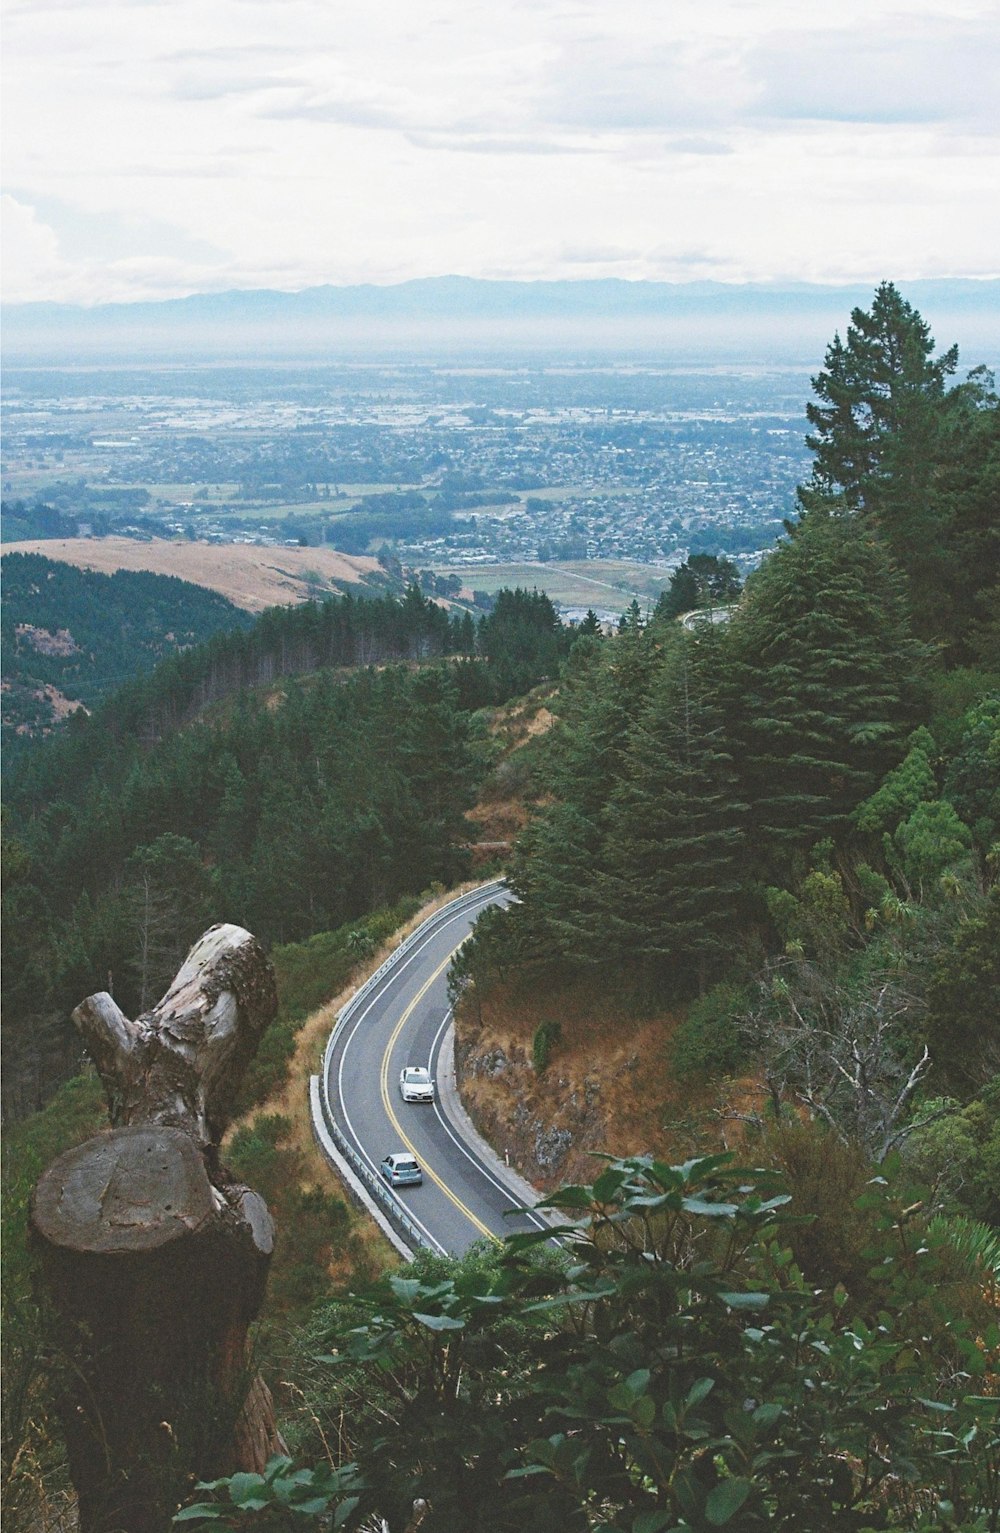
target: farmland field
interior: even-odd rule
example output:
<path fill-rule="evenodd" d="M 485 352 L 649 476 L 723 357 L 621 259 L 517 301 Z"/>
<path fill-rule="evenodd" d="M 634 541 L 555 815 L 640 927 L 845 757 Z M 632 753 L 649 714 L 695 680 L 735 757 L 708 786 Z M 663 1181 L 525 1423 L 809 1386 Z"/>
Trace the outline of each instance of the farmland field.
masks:
<path fill-rule="evenodd" d="M 435 573 L 456 573 L 461 576 L 464 587 L 494 593 L 504 587 L 536 588 L 545 591 L 553 601 L 568 607 L 592 607 L 618 612 L 635 598 L 643 608 L 653 603 L 669 581 L 670 570 L 629 561 L 595 560 L 571 562 L 532 562 L 435 566 Z"/>

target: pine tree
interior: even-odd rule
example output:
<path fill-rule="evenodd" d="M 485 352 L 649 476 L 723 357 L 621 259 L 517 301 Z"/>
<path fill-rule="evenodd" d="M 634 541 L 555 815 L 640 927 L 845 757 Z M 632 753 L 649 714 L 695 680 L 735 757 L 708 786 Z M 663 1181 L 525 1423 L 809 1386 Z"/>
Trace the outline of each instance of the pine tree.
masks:
<path fill-rule="evenodd" d="M 935 344 L 926 323 L 890 282 L 879 285 L 870 310 L 853 309 L 845 343 L 837 334 L 826 352 L 826 368 L 811 380 L 818 402 L 807 404 L 807 417 L 814 430 L 806 442 L 816 455 L 811 489 L 829 494 L 839 491 L 850 509 L 878 509 L 881 490 L 894 472 L 899 478 L 905 465 L 913 472 L 927 457 L 928 431 L 945 391 L 946 380 L 957 368 L 957 346 L 934 361 Z"/>
<path fill-rule="evenodd" d="M 467 720 L 458 710 L 454 681 L 443 667 L 419 671 L 410 682 L 400 745 L 399 763 L 415 808 L 416 860 L 421 872 L 413 872 L 404 885 L 411 888 L 422 876 L 452 880 L 460 870 L 463 858 L 460 848 L 464 809 L 471 806 L 473 794 L 472 762 L 467 739 Z"/>
<path fill-rule="evenodd" d="M 740 800 L 736 770 L 712 680 L 717 646 L 712 634 L 700 641 L 681 636 L 659 675 L 648 704 L 632 734 L 624 779 L 610 802 L 603 859 L 606 870 L 599 877 L 603 921 L 608 940 L 623 957 L 634 957 L 679 991 L 696 979 L 702 989 L 707 975 L 729 948 L 743 878 L 742 859 L 746 805 Z"/>
<path fill-rule="evenodd" d="M 919 560 L 915 606 L 929 633 L 944 640 L 951 658 L 959 662 L 980 661 L 995 669 L 1000 668 L 1000 402 L 991 372 L 979 367 L 948 395 L 948 409 L 937 439 L 930 498 L 937 536 L 912 550 L 910 560 Z"/>
<path fill-rule="evenodd" d="M 751 804 L 750 833 L 762 868 L 784 868 L 794 851 L 845 828 L 850 814 L 902 757 L 907 736 L 916 724 L 924 650 L 912 637 L 899 576 L 877 537 L 848 516 L 825 514 L 817 507 L 757 573 L 724 638 L 731 665 L 726 684 L 745 799 Z"/>
<path fill-rule="evenodd" d="M 518 923 L 531 938 L 547 946 L 551 955 L 586 964 L 606 963 L 613 957 L 602 922 L 603 902 L 598 880 L 602 870 L 606 807 L 622 776 L 632 728 L 646 700 L 656 661 L 654 641 L 635 610 L 623 631 L 607 646 L 590 635 L 577 640 L 567 663 L 543 786 L 556 800 L 543 809 L 518 842 L 508 881 L 523 901 Z"/>

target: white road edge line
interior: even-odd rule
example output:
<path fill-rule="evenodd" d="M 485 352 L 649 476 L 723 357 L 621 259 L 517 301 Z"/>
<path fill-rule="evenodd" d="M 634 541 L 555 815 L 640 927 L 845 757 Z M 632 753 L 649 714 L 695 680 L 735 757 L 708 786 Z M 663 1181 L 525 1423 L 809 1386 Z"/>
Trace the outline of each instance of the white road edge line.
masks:
<path fill-rule="evenodd" d="M 452 1141 L 460 1151 L 474 1166 L 514 1207 L 517 1211 L 526 1215 L 537 1228 L 548 1230 L 552 1228 L 529 1208 L 528 1208 L 483 1165 L 457 1136 L 441 1111 L 439 1103 L 435 1096 L 434 1105 L 435 1115 Z M 448 1009 L 433 1041 L 430 1056 L 432 1062 L 440 1043 L 441 1037 L 452 1017 L 452 1008 Z"/>

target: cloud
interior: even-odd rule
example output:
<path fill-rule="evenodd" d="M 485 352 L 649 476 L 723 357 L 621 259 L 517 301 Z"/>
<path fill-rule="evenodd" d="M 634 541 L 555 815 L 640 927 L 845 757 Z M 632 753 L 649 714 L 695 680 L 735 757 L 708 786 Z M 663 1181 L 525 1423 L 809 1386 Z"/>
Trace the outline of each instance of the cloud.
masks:
<path fill-rule="evenodd" d="M 689 135 L 668 140 L 663 145 L 669 153 L 700 156 L 729 155 L 735 152 L 732 144 L 721 139 Z"/>
<path fill-rule="evenodd" d="M 832 122 L 884 124 L 961 123 L 973 118 L 996 123 L 996 102 L 1000 94 L 1000 34 L 975 24 L 952 23 L 947 28 L 925 25 L 903 30 L 822 31 L 781 33 L 756 49 L 746 63 L 762 90 L 751 112 L 761 118 L 822 120 Z"/>
<path fill-rule="evenodd" d="M 175 281 L 180 288 L 404 278 L 442 271 L 654 275 L 668 276 L 875 273 L 988 267 L 1000 245 L 994 196 L 1000 164 L 994 126 L 999 39 L 990 33 L 996 0 L 907 0 L 838 0 L 823 7 L 782 0 L 514 0 L 504 9 L 491 0 L 283 0 L 60 1 L 8 0 L 7 162 L 17 204 L 8 238 L 21 246 L 21 282 L 35 274 L 35 297 L 71 280 L 134 295 Z"/>
<path fill-rule="evenodd" d="M 568 245 L 556 252 L 556 260 L 571 266 L 617 265 L 634 261 L 636 252 L 623 247 L 608 245 L 578 246 Z"/>
<path fill-rule="evenodd" d="M 300 82 L 269 74 L 239 76 L 235 75 L 199 79 L 195 78 L 182 80 L 171 87 L 170 94 L 173 98 L 182 101 L 217 101 L 232 97 L 254 95 L 264 92 L 293 87 Z"/>
<path fill-rule="evenodd" d="M 94 210 L 51 196 L 35 197 L 29 209 L 24 193 L 14 192 L 23 213 L 28 212 L 38 227 L 54 240 L 56 252 L 72 252 L 74 260 L 119 262 L 135 259 L 148 259 L 155 254 L 168 260 L 204 262 L 219 258 L 222 253 L 218 246 L 204 239 L 192 237 L 172 223 L 147 216 L 139 211 Z"/>
<path fill-rule="evenodd" d="M 349 96 L 321 95 L 308 92 L 299 92 L 295 99 L 281 105 L 275 104 L 259 108 L 258 115 L 269 120 L 301 121 L 353 127 L 371 128 L 401 132 L 407 131 L 411 122 L 411 113 L 370 99 L 353 99 Z"/>
<path fill-rule="evenodd" d="M 596 35 L 567 41 L 550 68 L 547 79 L 535 102 L 539 121 L 548 126 L 605 133 L 644 133 L 733 125 L 759 92 L 748 72 L 736 42 L 669 42 Z"/>
<path fill-rule="evenodd" d="M 605 145 L 572 141 L 566 138 L 544 138 L 524 136 L 478 133 L 468 127 L 449 131 L 435 132 L 406 132 L 407 141 L 416 147 L 465 154 L 528 156 L 587 155 L 605 152 Z"/>
<path fill-rule="evenodd" d="M 0 197 L 5 297 L 11 302 L 25 301 L 36 296 L 39 290 L 58 285 L 66 277 L 68 269 L 60 256 L 58 239 L 54 231 L 37 217 L 36 210 L 7 192 Z"/>

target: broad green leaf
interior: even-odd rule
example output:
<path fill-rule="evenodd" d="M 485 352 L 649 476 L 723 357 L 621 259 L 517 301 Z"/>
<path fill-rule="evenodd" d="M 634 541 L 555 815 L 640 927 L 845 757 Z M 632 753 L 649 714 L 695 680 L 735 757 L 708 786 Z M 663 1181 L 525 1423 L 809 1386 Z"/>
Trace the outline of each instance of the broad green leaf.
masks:
<path fill-rule="evenodd" d="M 705 1511 L 708 1520 L 715 1526 L 724 1526 L 743 1505 L 752 1490 L 752 1483 L 747 1479 L 741 1477 L 724 1480 L 714 1487 L 706 1500 Z"/>
<path fill-rule="evenodd" d="M 632 1533 L 660 1533 L 673 1523 L 673 1515 L 665 1510 L 654 1509 L 640 1512 L 634 1520 L 632 1526 Z"/>
<path fill-rule="evenodd" d="M 443 1315 L 430 1315 L 414 1312 L 412 1318 L 433 1331 L 442 1331 L 463 1329 L 465 1325 L 464 1319 Z"/>
<path fill-rule="evenodd" d="M 245 1506 L 254 1498 L 258 1497 L 260 1492 L 267 1489 L 267 1483 L 261 1474 L 240 1472 L 232 1476 L 229 1483 L 230 1498 L 233 1503 L 240 1506 Z M 267 1504 L 265 1499 L 261 1504 Z"/>
<path fill-rule="evenodd" d="M 745 1310 L 760 1309 L 766 1307 L 770 1299 L 770 1295 L 765 1292 L 745 1292 L 727 1293 L 719 1293 L 719 1298 L 732 1309 Z"/>
<path fill-rule="evenodd" d="M 733 1203 L 719 1202 L 713 1202 L 697 1196 L 691 1196 L 682 1198 L 682 1208 L 689 1213 L 707 1217 L 731 1217 L 739 1212 L 739 1205 Z"/>
<path fill-rule="evenodd" d="M 628 1173 L 613 1167 L 609 1167 L 595 1181 L 592 1188 L 593 1201 L 606 1202 L 612 1200 L 627 1178 Z"/>
<path fill-rule="evenodd" d="M 342 1527 L 359 1503 L 361 1497 L 353 1496 L 347 1498 L 337 1506 L 333 1523 L 334 1530 Z"/>
<path fill-rule="evenodd" d="M 412 1303 L 422 1291 L 424 1286 L 418 1280 L 402 1278 L 395 1275 L 390 1275 L 389 1280 L 390 1287 L 398 1299 L 405 1303 Z"/>

